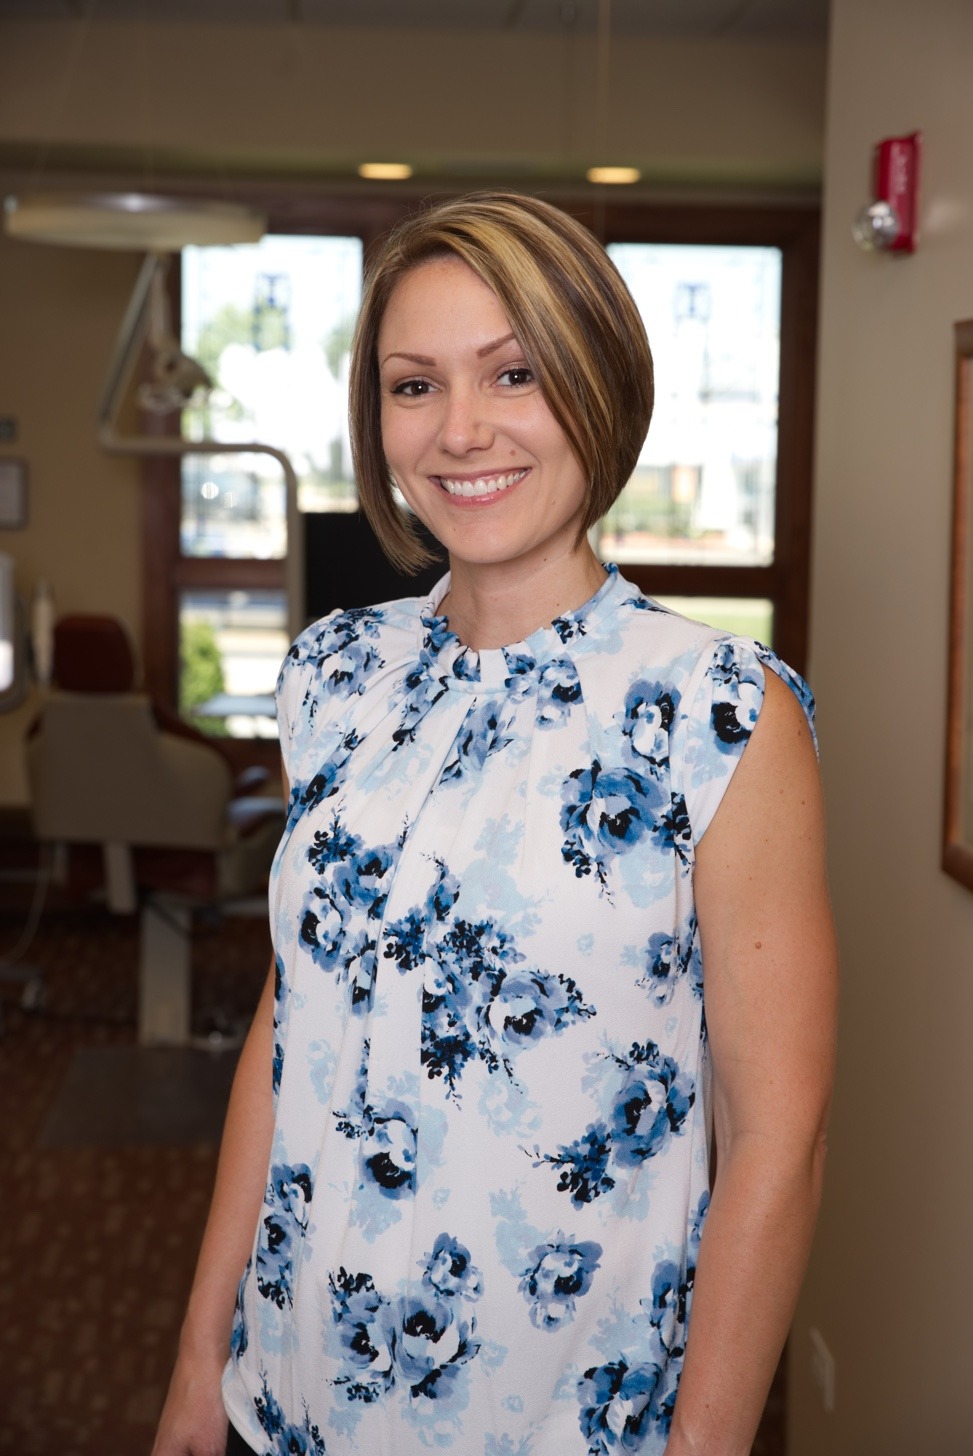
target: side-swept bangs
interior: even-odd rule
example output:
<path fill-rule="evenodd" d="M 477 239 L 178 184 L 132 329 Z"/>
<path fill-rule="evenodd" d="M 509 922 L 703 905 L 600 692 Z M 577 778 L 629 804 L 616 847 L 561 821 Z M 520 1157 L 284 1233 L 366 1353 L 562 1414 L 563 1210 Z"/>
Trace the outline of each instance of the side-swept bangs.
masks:
<path fill-rule="evenodd" d="M 552 412 L 568 438 L 589 483 L 581 535 L 600 519 L 617 497 L 633 471 L 649 425 L 653 403 L 653 365 L 642 320 L 626 286 L 605 251 L 583 225 L 548 203 L 518 194 L 480 193 L 435 206 L 402 222 L 391 233 L 367 273 L 364 296 L 352 347 L 350 386 L 350 419 L 352 452 L 361 504 L 387 555 L 401 569 L 414 572 L 431 559 L 415 535 L 410 514 L 396 504 L 381 440 L 381 400 L 376 341 L 393 288 L 407 272 L 432 259 L 452 255 L 464 261 L 497 295 Z"/>

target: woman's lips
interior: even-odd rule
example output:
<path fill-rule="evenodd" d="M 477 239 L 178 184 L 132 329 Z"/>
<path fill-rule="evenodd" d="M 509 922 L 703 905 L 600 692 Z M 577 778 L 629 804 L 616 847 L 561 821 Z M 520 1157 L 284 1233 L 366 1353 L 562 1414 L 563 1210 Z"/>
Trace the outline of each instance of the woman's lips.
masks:
<path fill-rule="evenodd" d="M 518 470 L 507 472 L 486 473 L 474 476 L 437 476 L 432 478 L 453 498 L 468 498 L 490 496 L 506 491 L 509 487 L 518 483 L 528 474 L 529 467 Z"/>

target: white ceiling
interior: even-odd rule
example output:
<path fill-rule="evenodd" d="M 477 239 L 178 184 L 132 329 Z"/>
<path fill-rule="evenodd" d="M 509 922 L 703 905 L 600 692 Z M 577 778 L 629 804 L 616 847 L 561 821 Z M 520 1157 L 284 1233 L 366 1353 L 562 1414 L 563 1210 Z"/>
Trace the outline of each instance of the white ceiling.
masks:
<path fill-rule="evenodd" d="M 363 25 L 470 30 L 592 31 L 596 26 L 600 0 L 0 0 L 0 20 L 71 20 L 90 19 L 115 22 L 300 23 L 311 25 Z M 611 34 L 685 36 L 698 38 L 731 36 L 818 42 L 826 41 L 829 0 L 609 0 Z"/>

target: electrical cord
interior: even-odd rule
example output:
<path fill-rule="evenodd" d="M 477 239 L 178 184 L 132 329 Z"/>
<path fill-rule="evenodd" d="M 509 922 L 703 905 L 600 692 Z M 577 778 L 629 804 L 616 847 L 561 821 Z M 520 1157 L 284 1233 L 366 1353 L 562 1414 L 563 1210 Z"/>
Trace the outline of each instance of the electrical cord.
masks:
<path fill-rule="evenodd" d="M 28 914 L 21 933 L 11 950 L 0 956 L 0 980 L 21 980 L 25 983 L 19 1004 L 23 1010 L 35 1010 L 40 1004 L 43 992 L 43 977 L 41 972 L 22 964 L 24 957 L 35 939 L 46 903 L 53 876 L 54 845 L 42 845 L 38 861 L 38 868 Z"/>

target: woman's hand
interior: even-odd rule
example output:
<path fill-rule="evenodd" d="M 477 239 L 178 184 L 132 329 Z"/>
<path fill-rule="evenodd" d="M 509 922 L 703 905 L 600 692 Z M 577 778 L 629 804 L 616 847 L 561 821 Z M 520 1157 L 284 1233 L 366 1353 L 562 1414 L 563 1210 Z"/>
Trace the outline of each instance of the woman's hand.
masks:
<path fill-rule="evenodd" d="M 221 1395 L 221 1380 L 224 1362 L 220 1358 L 198 1359 L 181 1354 L 174 1369 L 151 1456 L 225 1456 L 227 1433 L 227 1419 Z"/>

